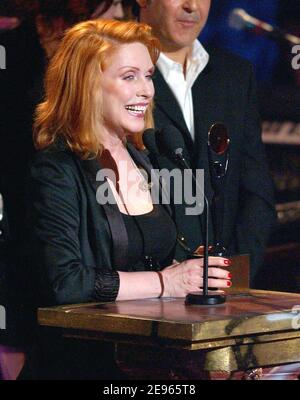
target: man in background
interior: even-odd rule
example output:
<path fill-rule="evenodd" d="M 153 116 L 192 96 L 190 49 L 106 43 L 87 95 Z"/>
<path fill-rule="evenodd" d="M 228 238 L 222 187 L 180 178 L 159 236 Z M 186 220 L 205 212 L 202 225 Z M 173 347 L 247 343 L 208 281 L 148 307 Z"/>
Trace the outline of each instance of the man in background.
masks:
<path fill-rule="evenodd" d="M 229 163 L 224 186 L 224 222 L 218 229 L 222 236 L 222 243 L 228 250 L 230 254 L 240 254 L 249 253 L 251 257 L 251 286 L 256 286 L 258 282 L 258 271 L 263 259 L 264 247 L 275 219 L 272 183 L 268 171 L 261 139 L 260 121 L 257 110 L 255 86 L 252 69 L 249 63 L 236 56 L 214 49 L 205 49 L 197 39 L 206 23 L 211 4 L 211 0 L 136 0 L 140 21 L 151 25 L 156 36 L 160 39 L 162 46 L 162 53 L 158 61 L 154 82 L 156 91 L 155 102 L 155 124 L 158 129 L 171 124 L 181 131 L 193 168 L 204 169 L 205 177 L 205 193 L 211 203 L 214 193 L 211 180 L 207 143 L 209 129 L 216 122 L 221 122 L 226 126 L 230 139 L 230 148 Z M 201 216 L 186 216 L 184 205 L 174 205 L 174 213 L 179 232 L 184 236 L 186 244 L 194 251 L 203 242 L 203 231 L 201 225 Z M 157 161 L 159 167 L 171 169 L 177 167 L 165 157 L 160 157 Z M 179 260 L 188 256 L 179 245 L 176 255 Z M 212 234 L 209 241 L 215 240 Z"/>

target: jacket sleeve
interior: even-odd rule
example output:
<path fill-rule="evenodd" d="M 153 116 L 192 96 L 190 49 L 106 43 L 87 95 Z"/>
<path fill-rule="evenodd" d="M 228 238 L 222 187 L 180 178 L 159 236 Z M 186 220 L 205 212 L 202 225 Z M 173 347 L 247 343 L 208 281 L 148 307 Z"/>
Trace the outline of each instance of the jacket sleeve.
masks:
<path fill-rule="evenodd" d="M 119 277 L 118 272 L 83 264 L 79 238 L 80 216 L 80 198 L 78 188 L 78 176 L 66 153 L 60 152 L 54 156 L 49 153 L 40 154 L 31 168 L 31 194 L 32 242 L 31 257 L 35 270 L 38 274 L 40 297 L 49 304 L 60 304 L 86 302 L 94 300 L 107 301 L 114 301 L 117 296 L 119 288 Z"/>
<path fill-rule="evenodd" d="M 251 70 L 245 114 L 243 130 L 242 157 L 242 166 L 240 188 L 240 208 L 236 231 L 237 249 L 238 253 L 250 253 L 251 261 L 251 284 L 255 286 L 255 279 L 257 276 L 258 270 L 263 261 L 264 248 L 267 242 L 272 228 L 276 222 L 276 215 L 274 205 L 274 201 L 273 184 L 270 176 L 264 148 L 261 139 L 261 133 L 260 118 L 258 112 L 255 80 Z"/>

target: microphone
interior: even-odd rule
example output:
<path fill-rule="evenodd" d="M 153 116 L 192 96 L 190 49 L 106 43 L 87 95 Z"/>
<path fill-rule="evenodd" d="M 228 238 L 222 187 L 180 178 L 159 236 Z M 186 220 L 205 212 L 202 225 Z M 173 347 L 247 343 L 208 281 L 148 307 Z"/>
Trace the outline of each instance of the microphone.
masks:
<path fill-rule="evenodd" d="M 193 182 L 203 196 L 205 205 L 204 210 L 205 214 L 204 241 L 204 255 L 203 278 L 203 294 L 197 292 L 191 293 L 186 296 L 186 304 L 201 305 L 212 305 L 224 303 L 226 299 L 224 295 L 213 293 L 208 294 L 208 259 L 209 245 L 208 241 L 209 235 L 209 203 L 202 188 L 199 184 L 191 168 L 184 155 L 185 144 L 182 136 L 178 129 L 172 125 L 165 127 L 160 131 L 152 132 L 145 132 L 143 138 L 144 143 L 148 150 L 153 153 L 165 155 L 170 158 L 183 169 L 190 171 Z"/>
<path fill-rule="evenodd" d="M 300 44 L 300 38 L 294 35 L 288 33 L 278 28 L 273 26 L 266 22 L 260 20 L 250 15 L 244 10 L 239 8 L 234 8 L 230 14 L 228 20 L 229 26 L 237 30 L 248 30 L 252 31 L 256 34 L 260 35 L 264 35 L 276 40 L 282 40 L 286 41 L 291 45 L 295 45 Z"/>

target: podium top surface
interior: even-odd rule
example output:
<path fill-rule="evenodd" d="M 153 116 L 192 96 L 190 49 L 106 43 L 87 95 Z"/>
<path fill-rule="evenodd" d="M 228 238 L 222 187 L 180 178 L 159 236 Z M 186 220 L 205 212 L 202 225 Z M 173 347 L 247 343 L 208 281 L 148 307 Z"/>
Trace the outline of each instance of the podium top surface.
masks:
<path fill-rule="evenodd" d="M 300 294 L 249 290 L 244 290 L 240 292 L 232 293 L 227 297 L 226 303 L 214 306 L 186 306 L 183 298 L 149 299 L 108 303 L 92 303 L 42 308 L 38 309 L 38 321 L 40 326 L 61 328 L 65 330 L 71 330 L 109 335 L 122 335 L 156 339 L 165 339 L 169 341 L 184 341 L 191 344 L 200 341 L 232 339 L 238 337 L 248 337 L 252 335 L 285 334 L 290 333 L 300 337 Z"/>

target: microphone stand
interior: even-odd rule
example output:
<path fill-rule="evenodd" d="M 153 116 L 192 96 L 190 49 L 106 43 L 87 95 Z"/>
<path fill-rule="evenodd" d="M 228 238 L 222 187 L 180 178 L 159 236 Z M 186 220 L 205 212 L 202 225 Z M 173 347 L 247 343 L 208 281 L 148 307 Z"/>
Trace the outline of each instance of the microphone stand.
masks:
<path fill-rule="evenodd" d="M 258 19 L 250 15 L 244 10 L 239 8 L 234 8 L 229 16 L 229 26 L 235 29 L 240 30 L 244 29 L 250 32 L 252 32 L 258 35 L 262 34 L 275 40 L 288 43 L 290 46 L 299 45 L 300 43 L 300 38 L 285 31 L 264 21 Z"/>
<path fill-rule="evenodd" d="M 204 238 L 204 254 L 203 277 L 203 295 L 199 292 L 194 292 L 190 293 L 186 296 L 185 305 L 212 305 L 221 304 L 226 301 L 226 296 L 218 293 L 212 292 L 208 293 L 208 264 L 209 242 L 209 203 L 204 191 L 199 184 L 192 170 L 184 157 L 182 149 L 177 149 L 174 153 L 175 159 L 183 168 L 189 170 L 192 176 L 192 180 L 203 196 L 205 205 L 204 207 L 205 217 L 204 229 L 205 233 Z M 200 257 L 195 254 L 192 258 Z"/>

